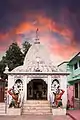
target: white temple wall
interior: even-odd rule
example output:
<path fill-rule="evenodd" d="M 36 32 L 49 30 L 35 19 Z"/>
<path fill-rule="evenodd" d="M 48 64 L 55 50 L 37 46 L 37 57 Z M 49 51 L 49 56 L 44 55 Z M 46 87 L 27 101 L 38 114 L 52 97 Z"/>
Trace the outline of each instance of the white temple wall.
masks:
<path fill-rule="evenodd" d="M 8 78 L 8 91 L 11 87 L 12 89 L 12 87 L 17 79 L 21 79 L 23 83 L 23 90 L 24 100 L 26 103 L 27 97 L 27 85 L 31 80 L 36 79 L 41 79 L 45 81 L 47 85 L 47 100 L 49 100 L 49 96 L 51 92 L 51 84 L 54 79 L 58 79 L 60 83 L 60 89 L 63 89 L 65 92 L 62 97 L 62 102 L 64 107 L 66 107 L 67 101 L 67 76 L 65 75 L 51 75 L 53 76 L 49 75 L 9 75 Z M 9 94 L 9 102 L 11 100 L 11 96 Z"/>
<path fill-rule="evenodd" d="M 63 108 L 64 107 L 66 107 L 67 103 L 67 76 L 66 75 L 62 75 L 61 78 L 60 82 L 61 88 L 62 89 L 65 91 L 62 97 Z"/>
<path fill-rule="evenodd" d="M 9 91 L 10 87 L 11 89 L 14 84 L 14 76 L 13 75 L 9 75 L 8 78 L 8 89 Z"/>
<path fill-rule="evenodd" d="M 48 92 L 47 96 L 48 102 L 50 100 L 49 96 L 50 98 L 51 88 L 51 76 L 49 74 L 48 79 Z"/>
<path fill-rule="evenodd" d="M 26 80 L 27 78 L 26 74 L 23 79 L 24 79 L 23 82 L 23 93 L 24 101 L 26 101 L 27 97 L 26 99 L 27 95 L 27 84 L 26 86 L 27 82 Z"/>
<path fill-rule="evenodd" d="M 8 90 L 13 87 L 14 83 L 14 76 L 12 75 L 8 75 Z M 7 101 L 9 104 L 12 98 L 11 95 L 8 94 L 8 99 L 7 100 L 9 101 Z"/>

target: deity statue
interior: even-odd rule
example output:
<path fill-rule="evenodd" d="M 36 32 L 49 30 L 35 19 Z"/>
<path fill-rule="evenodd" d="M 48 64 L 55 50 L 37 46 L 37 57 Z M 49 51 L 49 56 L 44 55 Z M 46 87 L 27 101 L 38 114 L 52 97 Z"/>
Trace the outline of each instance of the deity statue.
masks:
<path fill-rule="evenodd" d="M 65 91 L 61 89 L 60 88 L 60 84 L 58 80 L 56 79 L 54 80 L 53 80 L 51 88 L 53 89 L 51 89 L 52 91 L 52 106 L 56 107 L 59 108 L 57 107 L 62 107 L 63 103 L 62 105 L 62 95 L 63 95 Z"/>
<path fill-rule="evenodd" d="M 14 85 L 12 88 L 8 90 L 8 92 L 12 97 L 11 103 L 9 105 L 9 109 L 11 107 L 15 107 L 13 108 L 19 107 L 19 102 L 21 101 L 18 100 L 19 96 L 19 92 L 15 92 L 14 89 Z"/>
<path fill-rule="evenodd" d="M 17 80 L 14 85 L 13 87 L 8 90 L 9 95 L 13 96 L 12 97 L 12 99 L 9 105 L 9 109 L 10 107 L 19 108 L 21 105 L 21 101 L 22 103 L 21 97 L 22 97 L 21 93 L 22 89 L 22 81 L 18 80 Z"/>

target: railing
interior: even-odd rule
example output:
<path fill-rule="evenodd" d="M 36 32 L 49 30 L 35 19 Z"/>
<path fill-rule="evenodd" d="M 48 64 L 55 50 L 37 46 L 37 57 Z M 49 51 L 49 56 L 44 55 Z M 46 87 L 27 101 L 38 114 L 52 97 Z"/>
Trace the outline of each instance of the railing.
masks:
<path fill-rule="evenodd" d="M 22 116 L 23 106 L 24 100 L 24 96 L 23 95 L 21 106 L 21 114 Z"/>
<path fill-rule="evenodd" d="M 5 105 L 5 114 L 7 114 L 7 95 L 4 99 Z"/>

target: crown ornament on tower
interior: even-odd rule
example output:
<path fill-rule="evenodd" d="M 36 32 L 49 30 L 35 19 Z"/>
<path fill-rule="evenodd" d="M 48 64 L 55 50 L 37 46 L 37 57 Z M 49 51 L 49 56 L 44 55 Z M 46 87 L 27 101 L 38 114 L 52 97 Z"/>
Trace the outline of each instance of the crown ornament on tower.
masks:
<path fill-rule="evenodd" d="M 36 31 L 36 35 L 35 44 L 40 44 L 38 32 L 39 32 L 39 29 L 37 27 Z"/>

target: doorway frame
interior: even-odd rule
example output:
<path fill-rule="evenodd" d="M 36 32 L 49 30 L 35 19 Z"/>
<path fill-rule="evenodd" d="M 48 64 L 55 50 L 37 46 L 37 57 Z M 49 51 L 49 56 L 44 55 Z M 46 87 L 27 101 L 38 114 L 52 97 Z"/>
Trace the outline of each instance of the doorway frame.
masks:
<path fill-rule="evenodd" d="M 42 78 L 33 78 L 27 83 L 27 99 L 26 100 L 43 100 L 47 100 L 48 90 L 48 85 L 46 81 Z M 43 94 L 43 96 L 47 95 L 45 96 L 47 97 L 43 97 L 42 99 L 38 98 L 40 99 L 36 98 L 36 99 L 34 97 L 34 87 L 33 89 L 34 86 L 33 85 L 34 83 L 38 83 L 38 82 L 42 84 L 45 84 L 46 88 L 46 93 L 47 94 Z M 30 91 L 32 95 L 31 94 L 32 98 L 33 99 L 28 98 L 29 97 L 28 94 L 29 89 L 28 88 L 29 86 L 28 85 L 31 84 L 32 90 L 33 91 Z M 30 83 L 31 81 L 32 83 L 32 84 Z"/>

